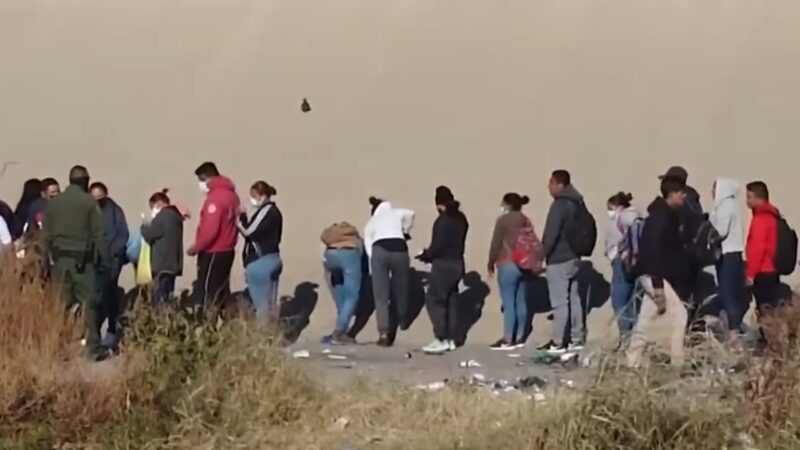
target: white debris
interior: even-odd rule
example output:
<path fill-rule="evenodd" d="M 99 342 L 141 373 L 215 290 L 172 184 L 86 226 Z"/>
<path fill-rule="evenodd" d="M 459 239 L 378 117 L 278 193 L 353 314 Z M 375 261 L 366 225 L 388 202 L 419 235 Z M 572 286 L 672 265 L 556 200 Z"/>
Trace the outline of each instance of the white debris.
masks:
<path fill-rule="evenodd" d="M 462 361 L 459 363 L 459 367 L 464 368 L 475 368 L 482 367 L 482 366 L 478 361 L 470 359 L 469 361 Z"/>
<path fill-rule="evenodd" d="M 322 354 L 330 354 L 332 352 L 331 349 L 325 348 L 327 349 L 323 349 Z"/>
<path fill-rule="evenodd" d="M 331 354 L 327 354 L 327 358 L 333 360 L 346 360 L 347 358 L 347 357 L 343 355 Z"/>
<path fill-rule="evenodd" d="M 514 353 L 511 353 L 507 355 L 509 356 L 507 357 L 512 358 L 518 358 L 522 355 Z"/>
<path fill-rule="evenodd" d="M 292 357 L 296 359 L 305 359 L 310 358 L 310 352 L 307 350 L 298 350 L 292 353 Z"/>
<path fill-rule="evenodd" d="M 546 400 L 546 398 L 544 394 L 539 392 L 537 392 L 533 394 L 533 399 L 536 401 L 542 401 Z"/>

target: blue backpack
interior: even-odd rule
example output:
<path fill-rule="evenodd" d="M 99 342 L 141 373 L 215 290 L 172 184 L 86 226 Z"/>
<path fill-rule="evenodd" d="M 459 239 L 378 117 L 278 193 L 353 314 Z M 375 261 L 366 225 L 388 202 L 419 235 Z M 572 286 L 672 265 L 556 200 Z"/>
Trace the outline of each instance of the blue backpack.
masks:
<path fill-rule="evenodd" d="M 641 238 L 645 223 L 645 218 L 636 218 L 624 233 L 624 237 L 622 241 L 619 245 L 619 254 L 624 269 L 628 274 L 633 273 L 635 268 L 638 264 L 640 247 L 639 243 Z"/>

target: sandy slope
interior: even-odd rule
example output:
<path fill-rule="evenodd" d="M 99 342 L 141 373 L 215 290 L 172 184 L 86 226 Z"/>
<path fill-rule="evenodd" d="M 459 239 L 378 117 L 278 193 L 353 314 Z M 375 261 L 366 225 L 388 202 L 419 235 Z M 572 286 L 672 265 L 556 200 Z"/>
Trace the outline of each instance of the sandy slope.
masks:
<path fill-rule="evenodd" d="M 331 221 L 345 219 L 361 224 L 367 219 L 367 195 L 380 194 L 419 211 L 414 249 L 424 246 L 434 216 L 433 187 L 448 183 L 460 198 L 472 222 L 468 257 L 469 267 L 482 270 L 490 231 L 502 193 L 512 189 L 532 195 L 531 213 L 541 225 L 549 201 L 544 186 L 550 169 L 568 167 L 600 219 L 608 196 L 619 188 L 633 191 L 642 206 L 656 193 L 655 175 L 673 162 L 686 164 L 698 189 L 706 194 L 715 175 L 765 179 L 772 185 L 777 203 L 800 225 L 800 209 L 794 197 L 800 105 L 800 4 L 791 0 L 672 0 L 478 1 L 384 0 L 292 1 L 242 0 L 6 0 L 0 3 L 0 159 L 19 161 L 0 182 L 0 195 L 13 197 L 27 176 L 63 176 L 71 163 L 86 163 L 126 208 L 134 226 L 150 192 L 166 184 L 180 197 L 197 205 L 200 200 L 191 172 L 201 160 L 213 159 L 244 188 L 260 177 L 277 186 L 286 220 L 284 294 L 304 280 L 321 282 L 319 230 Z M 500 323 L 496 296 L 492 295 L 472 339 L 486 342 L 497 336 Z M 311 325 L 315 335 L 333 324 L 331 303 L 323 292 Z M 422 342 L 431 336 L 425 314 L 405 339 Z M 608 320 L 593 318 L 595 338 L 608 334 Z M 309 97 L 314 110 L 305 116 L 298 111 L 302 97 Z"/>

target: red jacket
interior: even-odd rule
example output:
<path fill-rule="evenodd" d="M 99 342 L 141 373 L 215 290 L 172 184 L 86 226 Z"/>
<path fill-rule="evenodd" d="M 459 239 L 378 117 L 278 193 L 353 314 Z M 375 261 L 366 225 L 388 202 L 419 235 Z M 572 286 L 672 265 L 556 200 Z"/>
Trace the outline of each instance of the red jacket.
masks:
<path fill-rule="evenodd" d="M 746 266 L 746 274 L 749 279 L 753 279 L 757 275 L 763 273 L 776 273 L 776 269 L 774 263 L 777 245 L 777 219 L 779 216 L 779 211 L 771 204 L 766 202 L 761 205 L 753 209 L 753 216 L 751 221 L 747 239 L 746 250 L 747 265 Z"/>
<path fill-rule="evenodd" d="M 229 178 L 222 176 L 218 176 L 209 180 L 208 184 L 209 190 L 202 208 L 193 249 L 196 253 L 212 253 L 230 251 L 235 249 L 238 234 L 237 223 L 239 212 L 239 198 L 235 191 L 235 186 Z"/>

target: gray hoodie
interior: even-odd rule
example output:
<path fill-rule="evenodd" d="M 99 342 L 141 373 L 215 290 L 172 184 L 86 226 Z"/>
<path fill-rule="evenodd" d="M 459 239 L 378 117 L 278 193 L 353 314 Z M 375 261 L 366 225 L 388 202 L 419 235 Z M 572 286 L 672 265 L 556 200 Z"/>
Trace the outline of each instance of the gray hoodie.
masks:
<path fill-rule="evenodd" d="M 744 248 L 744 244 L 743 223 L 739 209 L 738 198 L 740 185 L 736 180 L 725 178 L 718 178 L 715 183 L 714 208 L 709 217 L 710 222 L 716 229 L 722 239 L 722 248 L 723 254 L 738 252 L 743 252 Z"/>
<path fill-rule="evenodd" d="M 575 215 L 576 209 L 579 203 L 583 201 L 581 194 L 571 185 L 564 187 L 561 193 L 557 195 L 551 205 L 548 213 L 542 240 L 543 249 L 546 259 L 546 264 L 558 264 L 577 259 L 579 258 L 571 249 L 564 233 L 565 226 L 569 220 L 572 220 Z"/>

